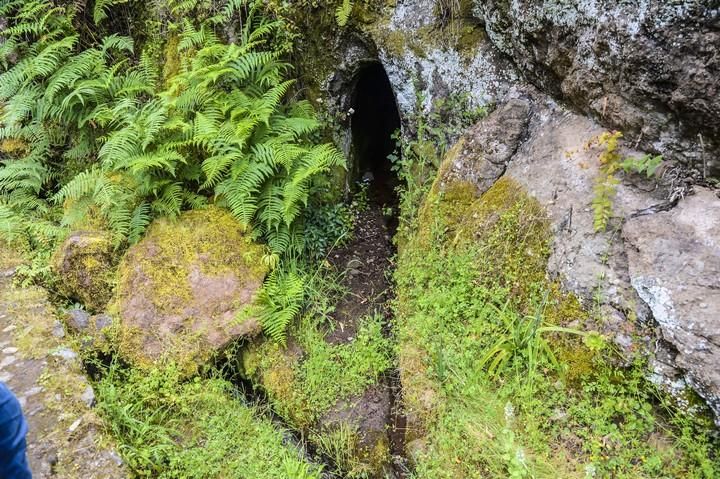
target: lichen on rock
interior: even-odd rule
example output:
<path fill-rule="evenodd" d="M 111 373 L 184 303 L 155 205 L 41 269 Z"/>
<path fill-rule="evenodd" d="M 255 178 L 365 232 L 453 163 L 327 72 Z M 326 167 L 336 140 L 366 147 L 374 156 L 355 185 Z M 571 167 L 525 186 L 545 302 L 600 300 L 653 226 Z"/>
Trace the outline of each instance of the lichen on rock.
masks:
<path fill-rule="evenodd" d="M 627 245 L 631 283 L 644 302 L 648 304 L 665 340 L 678 351 L 674 362 L 687 373 L 688 380 L 713 408 L 716 418 L 720 418 L 720 375 L 717 365 L 720 360 L 720 318 L 717 313 L 720 309 L 720 226 L 720 201 L 712 191 L 698 187 L 696 195 L 683 200 L 674 210 L 633 218 L 624 224 L 623 235 Z"/>
<path fill-rule="evenodd" d="M 547 93 L 567 101 L 580 110 L 595 117 L 603 124 L 623 131 L 641 146 L 694 167 L 701 165 L 709 171 L 717 173 L 720 166 L 717 161 L 720 102 L 717 82 L 720 66 L 716 53 L 720 40 L 717 21 L 720 12 L 712 2 L 702 1 L 655 2 L 640 0 L 621 2 L 609 0 L 535 1 L 475 0 L 475 15 L 484 22 L 490 39 L 497 48 L 509 56 L 530 81 Z"/>
<path fill-rule="evenodd" d="M 261 329 L 257 319 L 242 314 L 253 301 L 267 271 L 262 260 L 263 248 L 252 242 L 249 236 L 229 213 L 215 207 L 183 213 L 176 221 L 168 219 L 157 220 L 150 227 L 144 239 L 129 249 L 119 265 L 117 294 L 112 310 L 120 319 L 120 349 L 125 358 L 136 365 L 147 366 L 161 360 L 172 360 L 191 372 L 214 353 L 240 337 L 257 335 Z"/>

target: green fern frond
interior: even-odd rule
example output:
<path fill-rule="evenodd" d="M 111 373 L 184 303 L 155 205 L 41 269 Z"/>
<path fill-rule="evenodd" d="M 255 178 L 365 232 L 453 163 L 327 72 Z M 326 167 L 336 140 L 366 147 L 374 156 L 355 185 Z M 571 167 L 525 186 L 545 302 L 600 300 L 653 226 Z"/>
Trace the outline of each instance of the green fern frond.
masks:
<path fill-rule="evenodd" d="M 103 55 L 107 54 L 107 52 L 114 50 L 118 52 L 134 53 L 134 40 L 130 37 L 117 35 L 116 33 L 103 38 L 100 45 L 101 50 Z M 110 0 L 113 4 L 125 3 L 129 0 Z M 104 0 L 99 0 L 99 3 Z M 96 7 L 97 9 L 97 2 Z"/>
<path fill-rule="evenodd" d="M 276 268 L 268 277 L 258 295 L 257 304 L 260 309 L 260 321 L 266 334 L 273 340 L 284 345 L 286 341 L 287 329 L 292 320 L 298 316 L 302 308 L 305 292 L 305 283 L 302 277 L 293 272 L 284 272 Z"/>
<path fill-rule="evenodd" d="M 336 19 L 338 26 L 342 27 L 346 26 L 348 22 L 354 6 L 352 0 L 342 0 L 341 5 L 337 7 L 335 14 Z"/>
<path fill-rule="evenodd" d="M 130 245 L 137 243 L 142 237 L 150 223 L 152 218 L 150 212 L 150 205 L 144 201 L 134 209 L 132 213 L 129 225 L 128 240 Z"/>
<path fill-rule="evenodd" d="M 95 4 L 93 10 L 93 20 L 95 24 L 99 24 L 103 21 L 109 17 L 107 15 L 110 8 L 116 5 L 123 4 L 128 2 L 128 0 L 95 0 Z"/>

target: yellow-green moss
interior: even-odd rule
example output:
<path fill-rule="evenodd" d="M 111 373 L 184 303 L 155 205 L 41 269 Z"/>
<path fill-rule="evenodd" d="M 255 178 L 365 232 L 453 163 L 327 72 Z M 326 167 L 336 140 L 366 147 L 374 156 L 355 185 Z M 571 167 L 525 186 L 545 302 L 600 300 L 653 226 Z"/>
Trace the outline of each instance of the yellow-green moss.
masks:
<path fill-rule="evenodd" d="M 149 228 L 144 239 L 129 250 L 119 265 L 117 297 L 110 311 L 121 318 L 116 336 L 122 354 L 133 363 L 140 366 L 151 366 L 158 358 L 150 357 L 143 349 L 143 338 L 152 337 L 156 332 L 137 329 L 123 322 L 123 306 L 129 303 L 134 295 L 142 294 L 148 297 L 154 308 L 153 313 L 163 317 L 186 316 L 186 308 L 192 303 L 202 302 L 202 298 L 196 298 L 189 279 L 195 267 L 204 275 L 210 277 L 232 276 L 249 284 L 261 284 L 267 272 L 267 267 L 262 260 L 264 250 L 262 246 L 253 242 L 237 221 L 228 211 L 215 207 L 187 212 L 176 220 L 166 219 L 156 220 Z M 204 343 L 203 333 L 196 331 L 162 335 L 164 356 L 192 372 L 197 364 L 209 358 L 212 352 Z M 241 298 L 236 298 L 237 304 L 230 305 L 239 311 L 244 305 Z M 143 286 L 143 291 L 135 291 L 139 283 Z M 245 321 L 255 321 L 246 317 Z"/>
<path fill-rule="evenodd" d="M 478 263 L 481 273 L 478 281 L 487 287 L 498 286 L 508 288 L 511 297 L 523 304 L 528 304 L 540 289 L 550 289 L 550 284 L 546 279 L 546 265 L 550 253 L 549 242 L 551 236 L 548 219 L 541 205 L 527 194 L 517 182 L 508 177 L 503 177 L 481 196 L 477 196 L 476 188 L 472 183 L 457 180 L 448 185 L 441 186 L 438 179 L 421 212 L 421 227 L 417 234 L 418 242 L 415 247 L 425 248 L 432 247 L 440 242 L 451 248 L 472 247 L 478 250 Z"/>
<path fill-rule="evenodd" d="M 271 341 L 250 343 L 242 352 L 244 374 L 262 387 L 270 399 L 276 412 L 287 420 L 293 427 L 304 431 L 308 430 L 317 416 L 317 412 L 312 410 L 304 399 L 299 388 L 296 371 L 300 360 L 301 350 L 292 342 L 288 348 Z"/>
<path fill-rule="evenodd" d="M 263 253 L 263 247 L 253 242 L 230 213 L 214 206 L 206 209 L 187 212 L 179 220 L 161 219 L 154 222 L 149 229 L 142 243 L 150 246 L 141 250 L 153 254 L 139 257 L 129 252 L 119 269 L 119 283 L 124 285 L 131 270 L 138 264 L 153 286 L 153 302 L 162 312 L 182 307 L 182 300 L 190 299 L 191 291 L 188 279 L 190 265 L 200 265 L 203 273 L 209 275 L 221 275 L 225 273 L 236 273 L 240 277 L 263 278 L 267 272 L 267 268 L 261 260 Z M 121 291 L 121 294 L 132 294 L 132 291 Z"/>
<path fill-rule="evenodd" d="M 436 476 L 442 470 L 445 477 L 461 477 L 476 465 L 490 475 L 498 473 L 491 461 L 483 463 L 482 449 L 499 446 L 495 437 L 475 437 L 475 428 L 484 429 L 490 425 L 464 422 L 455 410 L 468 407 L 469 397 L 454 388 L 467 386 L 448 386 L 449 376 L 461 384 L 468 384 L 463 375 L 474 377 L 484 372 L 475 370 L 483 352 L 495 342 L 491 335 L 502 333 L 503 324 L 473 323 L 488 302 L 501 306 L 505 302 L 522 314 L 532 314 L 545 299 L 545 320 L 561 325 L 574 320 L 583 321 L 587 314 L 575 296 L 563 293 L 559 286 L 547 278 L 546 271 L 552 237 L 548 218 L 542 206 L 524 190 L 520 184 L 506 175 L 480 196 L 474 183 L 453 178 L 449 170 L 452 161 L 463 149 L 458 144 L 449 153 L 419 214 L 419 228 L 406 242 L 400 252 L 396 277 L 398 285 L 395 307 L 399 340 L 399 366 L 403 388 L 403 400 L 410 428 L 406 440 L 426 443 L 428 453 L 418 455 L 419 470 Z M 451 441 L 462 441 L 473 456 L 459 461 L 447 450 L 460 444 Z M 472 379 L 475 395 L 494 395 L 491 385 Z M 479 421 L 494 421 L 503 419 L 488 411 L 472 411 Z M 567 343 L 574 348 L 579 365 L 587 348 L 575 341 Z M 547 458 L 538 457 L 535 471 L 546 470 Z M 502 429 L 502 425 L 493 424 L 492 428 Z M 462 439 L 452 436 L 470 434 Z M 494 405 L 502 412 L 502 403 Z"/>
<path fill-rule="evenodd" d="M 163 80 L 167 83 L 179 72 L 181 60 L 178 48 L 180 40 L 179 35 L 175 33 L 171 33 L 168 38 L 165 47 L 165 62 L 163 66 Z"/>
<path fill-rule="evenodd" d="M 111 299 L 115 283 L 114 268 L 116 263 L 115 252 L 110 235 L 101 231 L 79 231 L 71 234 L 68 238 L 55 252 L 51 261 L 53 269 L 60 279 L 58 286 L 61 292 L 69 297 L 81 301 L 90 311 L 102 311 Z"/>

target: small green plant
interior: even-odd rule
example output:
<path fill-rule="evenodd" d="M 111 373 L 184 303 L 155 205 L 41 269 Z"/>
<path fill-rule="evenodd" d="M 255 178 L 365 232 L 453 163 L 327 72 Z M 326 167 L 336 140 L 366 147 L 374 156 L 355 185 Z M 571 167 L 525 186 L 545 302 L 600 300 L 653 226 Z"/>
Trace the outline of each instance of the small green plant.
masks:
<path fill-rule="evenodd" d="M 368 210 L 370 204 L 369 193 L 370 181 L 360 181 L 356 183 L 357 189 L 353 195 L 351 205 L 351 210 L 357 214 L 358 213 Z"/>
<path fill-rule="evenodd" d="M 285 473 L 285 477 L 293 479 L 320 479 L 322 471 L 322 466 L 318 467 L 314 467 L 307 463 L 302 462 L 289 458 L 285 458 L 284 463 Z"/>
<path fill-rule="evenodd" d="M 594 227 L 596 232 L 606 231 L 608 223 L 613 216 L 613 203 L 617 190 L 617 186 L 620 182 L 615 173 L 621 168 L 627 173 L 633 172 L 645 175 L 649 178 L 653 176 L 663 161 L 662 156 L 646 155 L 640 158 L 631 158 L 623 159 L 619 152 L 618 145 L 623 136 L 620 131 L 605 132 L 596 139 L 598 145 L 604 148 L 600 156 L 600 172 L 596 180 L 592 205 L 594 212 Z"/>
<path fill-rule="evenodd" d="M 308 208 L 305 213 L 304 238 L 306 257 L 311 260 L 317 260 L 323 258 L 331 249 L 342 246 L 352 239 L 355 222 L 355 216 L 349 207 L 344 204 L 334 204 L 330 205 L 318 204 Z"/>
<path fill-rule="evenodd" d="M 396 131 L 393 137 L 397 145 L 395 151 L 388 156 L 392 171 L 396 173 L 400 182 L 398 193 L 400 199 L 399 212 L 400 223 L 397 236 L 401 238 L 407 236 L 416 225 L 417 213 L 423 200 L 428 192 L 437 171 L 449 147 L 468 127 L 487 115 L 488 108 L 472 105 L 468 96 L 464 94 L 453 94 L 448 97 L 435 100 L 429 112 L 425 111 L 426 98 L 418 85 L 416 89 L 416 102 L 414 112 L 408 119 L 409 127 L 403 131 Z"/>
<path fill-rule="evenodd" d="M 502 452 L 502 456 L 506 464 L 508 477 L 511 479 L 522 479 L 530 476 L 530 472 L 524 450 L 518 444 L 515 433 L 513 429 L 513 423 L 515 419 L 515 411 L 512 403 L 507 402 L 504 409 L 505 423 L 499 434 L 500 444 Z"/>
<path fill-rule="evenodd" d="M 330 459 L 331 463 L 336 467 L 335 473 L 340 474 L 351 479 L 367 477 L 364 470 L 365 468 L 358 458 L 359 438 L 357 430 L 345 422 L 341 422 L 337 427 L 327 430 L 313 432 L 313 442 L 316 446 L 320 454 Z"/>
<path fill-rule="evenodd" d="M 652 177 L 663 162 L 663 157 L 650 155 L 649 154 L 639 158 L 629 158 L 624 160 L 621 164 L 622 169 L 627 173 L 634 173 L 643 174 L 648 178 Z"/>
<path fill-rule="evenodd" d="M 594 211 L 594 227 L 596 232 L 605 231 L 608 223 L 613 215 L 613 201 L 616 194 L 619 181 L 614 174 L 620 167 L 621 157 L 618 151 L 618 142 L 623 137 L 622 133 L 617 131 L 612 133 L 606 132 L 600 135 L 597 140 L 598 144 L 604 147 L 604 149 L 600 156 L 600 171 L 595 186 L 595 195 L 592 202 L 592 206 Z"/>
<path fill-rule="evenodd" d="M 531 383 L 539 365 L 550 365 L 555 371 L 560 371 L 560 365 L 545 336 L 551 333 L 571 334 L 583 337 L 587 345 L 595 349 L 601 348 L 603 344 L 602 338 L 595 332 L 585 332 L 574 329 L 546 324 L 544 317 L 544 312 L 547 296 L 542 304 L 537 307 L 533 315 L 521 315 L 509 303 L 505 303 L 502 308 L 493 307 L 495 313 L 500 319 L 504 327 L 504 332 L 497 334 L 498 339 L 487 351 L 480 361 L 480 367 L 486 370 L 492 376 L 499 377 L 510 365 L 514 366 L 518 374 L 526 375 Z"/>

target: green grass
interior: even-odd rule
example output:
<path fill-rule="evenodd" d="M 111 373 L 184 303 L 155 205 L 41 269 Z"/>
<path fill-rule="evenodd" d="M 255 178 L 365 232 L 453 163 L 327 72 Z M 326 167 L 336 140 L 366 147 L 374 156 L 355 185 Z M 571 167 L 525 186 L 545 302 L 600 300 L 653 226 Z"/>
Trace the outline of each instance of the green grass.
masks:
<path fill-rule="evenodd" d="M 479 200 L 463 185 L 448 188 L 444 194 L 434 190 L 421 213 L 420 227 L 400 251 L 397 273 L 396 327 L 404 399 L 411 428 L 409 436 L 417 479 L 469 478 L 570 478 L 574 477 L 651 478 L 711 478 L 720 475 L 719 443 L 712 438 L 713 424 L 703 413 L 691 416 L 677 410 L 646 378 L 648 369 L 642 356 L 627 368 L 610 348 L 599 350 L 602 344 L 597 335 L 584 330 L 585 337 L 553 329 L 573 321 L 581 326 L 588 316 L 578 301 L 545 278 L 549 233 L 542 209 L 509 180 L 502 180 Z"/>
<path fill-rule="evenodd" d="M 131 470 L 139 477 L 190 479 L 226 478 L 241 479 L 319 479 L 319 471 L 303 460 L 298 450 L 284 443 L 282 431 L 271 423 L 256 406 L 247 405 L 235 397 L 232 385 L 221 379 L 197 377 L 189 380 L 183 380 L 179 369 L 172 366 L 145 371 L 125 370 L 112 366 L 97 386 L 98 409 L 119 445 L 119 451 Z"/>
<path fill-rule="evenodd" d="M 253 346 L 244 352 L 245 373 L 251 378 L 260 383 L 267 393 L 274 409 L 298 429 L 305 430 L 337 402 L 361 393 L 369 386 L 376 384 L 381 374 L 392 366 L 392 343 L 383 333 L 383 318 L 379 315 L 372 315 L 362 319 L 356 335 L 350 342 L 334 345 L 325 341 L 336 301 L 344 292 L 331 271 L 324 269 L 316 273 L 305 276 L 309 296 L 305 313 L 290 329 L 289 349 L 277 344 L 265 342 Z"/>
<path fill-rule="evenodd" d="M 379 313 L 362 318 L 358 329 L 350 341 L 331 345 L 325 339 L 332 327 L 331 315 L 339 298 L 345 293 L 333 269 L 323 267 L 305 276 L 309 294 L 304 313 L 291 327 L 287 347 L 269 341 L 253 344 L 243 352 L 244 374 L 266 392 L 273 410 L 295 429 L 306 433 L 311 444 L 326 457 L 331 458 L 338 472 L 349 478 L 373 477 L 387 459 L 387 443 L 380 441 L 362 445 L 359 431 L 351 419 L 338 421 L 331 426 L 321 427 L 319 420 L 341 402 L 351 400 L 363 394 L 367 388 L 377 385 L 383 373 L 390 369 L 393 363 L 393 348 L 391 340 L 384 335 L 383 318 Z"/>

